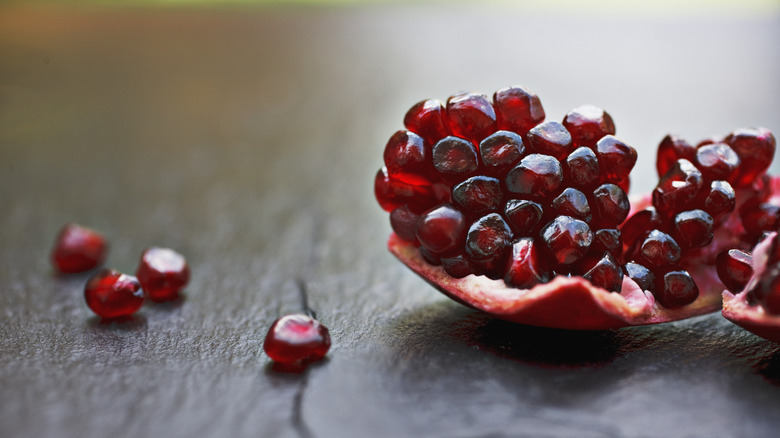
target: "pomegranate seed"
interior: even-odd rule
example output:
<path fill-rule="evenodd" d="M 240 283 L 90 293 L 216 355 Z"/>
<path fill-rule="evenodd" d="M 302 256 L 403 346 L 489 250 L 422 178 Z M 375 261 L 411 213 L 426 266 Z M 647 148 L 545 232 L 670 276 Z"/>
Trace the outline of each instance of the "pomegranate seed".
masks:
<path fill-rule="evenodd" d="M 151 300 L 157 302 L 174 300 L 178 298 L 180 290 L 189 282 L 190 270 L 185 258 L 179 253 L 169 248 L 150 247 L 142 255 L 139 266 L 136 272 L 136 277 Z"/>
<path fill-rule="evenodd" d="M 615 227 L 620 224 L 627 218 L 630 208 L 630 204 L 627 195 L 619 186 L 609 183 L 601 185 L 593 191 L 592 203 L 595 217 L 594 223 L 602 227 Z"/>
<path fill-rule="evenodd" d="M 462 278 L 472 274 L 475 270 L 467 258 L 464 255 L 461 254 L 450 257 L 441 257 L 441 264 L 447 273 L 454 278 Z"/>
<path fill-rule="evenodd" d="M 85 285 L 84 293 L 86 304 L 95 314 L 104 319 L 112 319 L 130 316 L 140 308 L 144 301 L 144 292 L 140 283 L 135 277 L 110 269 L 102 269 L 92 276 Z"/>
<path fill-rule="evenodd" d="M 701 173 L 690 161 L 680 158 L 660 180 L 657 185 L 652 194 L 652 198 L 653 204 L 659 213 L 665 217 L 671 217 L 675 213 L 684 209 L 693 202 L 703 185 L 703 177 Z"/>
<path fill-rule="evenodd" d="M 538 249 L 536 241 L 528 236 L 517 240 L 512 246 L 511 256 L 509 260 L 504 280 L 508 285 L 519 288 L 530 288 L 539 283 L 549 282 L 550 272 L 545 269 L 546 264 L 541 253 Z"/>
<path fill-rule="evenodd" d="M 685 159 L 693 162 L 696 157 L 696 148 L 679 136 L 673 135 L 667 135 L 661 142 L 657 150 L 656 168 L 659 177 L 663 177 L 676 162 L 679 159 Z"/>
<path fill-rule="evenodd" d="M 629 244 L 636 241 L 643 234 L 653 229 L 656 229 L 662 227 L 662 221 L 655 208 L 650 206 L 630 216 L 620 228 L 624 243 Z"/>
<path fill-rule="evenodd" d="M 582 146 L 591 147 L 595 146 L 598 140 L 607 135 L 615 134 L 615 127 L 611 116 L 602 109 L 591 105 L 583 105 L 574 109 L 567 114 L 563 120 L 563 124 L 570 133 L 576 147 Z"/>
<path fill-rule="evenodd" d="M 538 154 L 532 154 L 523 158 L 517 166 L 508 172 L 506 179 L 506 186 L 509 191 L 516 194 L 526 195 L 535 200 L 545 200 L 557 195 L 563 181 L 562 169 L 558 160 L 550 156 Z"/>
<path fill-rule="evenodd" d="M 434 99 L 428 99 L 417 103 L 409 109 L 404 118 L 404 124 L 407 129 L 416 133 L 422 137 L 428 145 L 433 145 L 441 139 L 449 135 L 449 131 L 444 108 L 441 101 Z"/>
<path fill-rule="evenodd" d="M 734 211 L 736 204 L 736 193 L 732 187 L 727 181 L 712 181 L 703 203 L 703 209 L 715 219 L 717 219 L 726 213 Z"/>
<path fill-rule="evenodd" d="M 437 198 L 432 186 L 425 180 L 420 177 L 416 177 L 404 178 L 409 174 L 401 175 L 401 174 L 390 176 L 385 166 L 376 173 L 374 189 L 376 200 L 384 210 L 389 212 L 405 204 L 409 204 L 410 208 L 415 211 L 423 211 L 431 207 L 437 202 Z"/>
<path fill-rule="evenodd" d="M 776 140 L 772 133 L 766 128 L 752 128 L 748 129 L 739 129 L 730 134 L 724 141 L 734 150 L 741 160 L 741 164 L 735 174 L 730 181 L 735 188 L 740 188 L 749 186 L 758 178 L 764 174 L 770 165 L 773 159 L 776 145 Z"/>
<path fill-rule="evenodd" d="M 541 236 L 545 244 L 547 249 L 559 265 L 569 265 L 577 261 L 586 254 L 593 240 L 593 235 L 587 223 L 577 219 L 567 216 L 559 216 L 554 219 L 543 228 L 541 232 Z"/>
<path fill-rule="evenodd" d="M 566 157 L 572 150 L 572 138 L 570 134 L 562 124 L 554 121 L 547 121 L 534 127 L 527 133 L 527 137 L 529 148 L 533 152 L 552 156 L 560 160 Z"/>
<path fill-rule="evenodd" d="M 478 167 L 478 155 L 475 147 L 472 143 L 460 138 L 451 136 L 443 139 L 436 143 L 433 149 L 433 165 L 441 174 L 447 178 L 459 180 L 477 171 Z"/>
<path fill-rule="evenodd" d="M 623 265 L 627 276 L 634 280 L 639 287 L 643 290 L 653 292 L 655 289 L 655 275 L 643 265 L 633 262 L 629 262 Z"/>
<path fill-rule="evenodd" d="M 454 250 L 462 245 L 465 239 L 466 225 L 464 215 L 450 204 L 445 204 L 434 208 L 422 214 L 417 222 L 416 231 L 416 236 L 422 246 L 434 253 L 443 254 Z"/>
<path fill-rule="evenodd" d="M 502 259 L 510 248 L 513 235 L 509 226 L 499 214 L 495 213 L 491 213 L 479 219 L 472 224 L 467 234 L 465 248 L 466 254 L 471 261 L 494 260 Z"/>
<path fill-rule="evenodd" d="M 590 249 L 591 252 L 595 252 L 597 254 L 603 254 L 607 251 L 616 257 L 620 257 L 622 254 L 622 240 L 620 231 L 616 229 L 599 229 L 594 233 L 594 237 Z"/>
<path fill-rule="evenodd" d="M 605 180 L 611 182 L 618 182 L 627 177 L 637 161 L 637 153 L 635 149 L 629 145 L 621 141 L 612 135 L 606 135 L 597 142 L 595 151 L 599 161 Z"/>
<path fill-rule="evenodd" d="M 623 278 L 624 274 L 622 269 L 613 256 L 607 252 L 603 256 L 583 277 L 589 281 L 595 286 L 605 289 L 612 292 L 619 292 L 622 287 Z"/>
<path fill-rule="evenodd" d="M 760 202 L 757 198 L 753 198 L 744 203 L 739 212 L 741 221 L 746 232 L 746 238 L 751 243 L 756 243 L 763 232 L 777 230 L 780 226 L 780 207 L 769 203 Z"/>
<path fill-rule="evenodd" d="M 659 280 L 660 284 L 657 285 L 654 294 L 657 301 L 665 308 L 678 308 L 691 303 L 698 297 L 699 291 L 695 282 L 688 272 L 683 270 L 676 270 L 665 273 Z"/>
<path fill-rule="evenodd" d="M 713 218 L 703 210 L 696 209 L 682 212 L 676 215 L 672 227 L 672 235 L 677 242 L 685 248 L 699 248 L 707 245 L 713 240 Z"/>
<path fill-rule="evenodd" d="M 592 217 L 591 210 L 587 197 L 579 190 L 572 188 L 565 188 L 551 203 L 551 214 L 558 216 L 564 215 L 573 217 L 582 220 L 589 223 Z"/>
<path fill-rule="evenodd" d="M 390 214 L 390 221 L 392 229 L 398 236 L 407 241 L 413 242 L 417 242 L 416 235 L 416 225 L 419 215 L 411 211 L 407 204 L 393 210 Z"/>
<path fill-rule="evenodd" d="M 479 146 L 479 151 L 484 165 L 488 174 L 493 175 L 502 175 L 509 169 L 516 165 L 521 158 L 525 150 L 522 138 L 518 134 L 507 131 L 499 131 L 483 139 Z"/>
<path fill-rule="evenodd" d="M 509 224 L 516 236 L 533 236 L 535 235 L 543 215 L 543 208 L 537 203 L 532 201 L 512 199 L 506 202 L 505 210 L 505 214 Z"/>
<path fill-rule="evenodd" d="M 637 257 L 643 265 L 653 268 L 660 268 L 676 266 L 680 260 L 681 256 L 681 249 L 676 241 L 669 235 L 657 229 L 649 232 L 647 236 L 642 240 L 637 252 Z"/>
<path fill-rule="evenodd" d="M 61 273 L 76 273 L 90 270 L 102 264 L 106 256 L 107 246 L 104 236 L 96 231 L 80 225 L 71 223 L 64 226 L 57 236 L 51 256 L 53 266 Z"/>
<path fill-rule="evenodd" d="M 404 130 L 400 130 L 393 134 L 387 143 L 384 152 L 384 161 L 389 174 L 393 175 L 399 173 L 425 173 L 426 167 L 429 163 L 430 158 L 426 153 L 423 138 L 412 132 Z"/>
<path fill-rule="evenodd" d="M 454 187 L 452 190 L 452 199 L 453 203 L 460 211 L 465 213 L 469 217 L 479 217 L 491 212 L 496 211 L 500 208 L 502 201 L 502 193 L 499 181 L 495 178 L 483 176 L 476 176 L 467 179 Z"/>
<path fill-rule="evenodd" d="M 600 170 L 598 159 L 594 151 L 587 147 L 580 147 L 572 152 L 566 159 L 563 168 L 565 179 L 566 182 L 577 188 L 590 188 L 599 182 Z"/>
<path fill-rule="evenodd" d="M 703 146 L 696 151 L 696 159 L 697 167 L 702 173 L 705 178 L 710 181 L 715 180 L 730 180 L 740 164 L 740 159 L 734 150 L 726 144 L 722 143 L 716 143 Z"/>
<path fill-rule="evenodd" d="M 418 249 L 424 260 L 429 264 L 434 266 L 438 266 L 442 264 L 441 255 L 438 254 L 429 250 L 423 246 L 419 246 Z"/>
<path fill-rule="evenodd" d="M 309 316 L 302 314 L 290 314 L 282 317 L 273 322 L 264 341 L 263 347 L 265 352 L 272 360 L 284 364 L 291 364 L 316 361 L 325 357 L 331 345 L 331 341 L 328 329 L 318 321 Z"/>
<path fill-rule="evenodd" d="M 752 256 L 746 252 L 736 249 L 730 249 L 720 252 L 716 259 L 716 268 L 719 278 L 729 291 L 735 294 L 743 290 L 752 276 L 753 275 Z"/>
<path fill-rule="evenodd" d="M 539 98 L 534 94 L 522 87 L 515 86 L 501 89 L 495 92 L 493 98 L 493 102 L 496 114 L 498 129 L 512 131 L 522 135 L 526 133 L 533 127 L 544 120 L 545 113 Z"/>
<path fill-rule="evenodd" d="M 450 129 L 453 135 L 469 140 L 477 144 L 486 137 L 496 131 L 496 114 L 491 102 L 487 97 L 481 94 L 471 93 L 463 93 L 451 97 L 447 100 L 446 111 Z"/>

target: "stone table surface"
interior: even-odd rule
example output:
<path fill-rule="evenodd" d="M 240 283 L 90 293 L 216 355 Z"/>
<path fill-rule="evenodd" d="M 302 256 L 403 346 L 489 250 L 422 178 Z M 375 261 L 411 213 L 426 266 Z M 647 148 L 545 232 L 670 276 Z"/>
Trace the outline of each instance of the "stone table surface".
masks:
<path fill-rule="evenodd" d="M 502 4 L 490 6 L 432 4 L 322 7 L 134 8 L 3 6 L 0 15 L 0 437 L 411 437 L 765 437 L 780 431 L 780 347 L 744 331 L 715 314 L 669 324 L 600 332 L 572 332 L 515 325 L 495 320 L 448 300 L 396 261 L 384 248 L 390 225 L 373 198 L 373 182 L 387 138 L 402 125 L 403 114 L 415 101 L 469 90 L 487 93 L 508 85 L 522 84 L 540 95 L 549 119 L 560 120 L 568 110 L 587 102 L 609 109 L 620 136 L 640 151 L 631 192 L 646 192 L 655 185 L 654 147 L 670 131 L 694 141 L 745 126 L 761 125 L 780 132 L 780 12 L 771 8 L 760 12 L 666 13 L 581 8 L 573 11 Z M 145 306 L 130 322 L 103 324 L 84 305 L 82 288 L 89 274 L 55 275 L 48 259 L 58 228 L 71 221 L 105 232 L 112 246 L 106 265 L 133 273 L 142 249 L 152 245 L 172 247 L 186 255 L 194 273 L 183 299 L 174 303 Z M 330 330 L 334 342 L 327 359 L 299 374 L 275 368 L 261 350 L 266 331 L 276 316 L 301 309 L 301 283 L 309 304 Z"/>

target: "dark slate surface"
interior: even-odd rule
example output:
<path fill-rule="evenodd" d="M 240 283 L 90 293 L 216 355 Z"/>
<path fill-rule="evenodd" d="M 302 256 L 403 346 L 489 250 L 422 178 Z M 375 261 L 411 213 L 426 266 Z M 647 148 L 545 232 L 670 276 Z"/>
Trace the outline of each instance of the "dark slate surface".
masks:
<path fill-rule="evenodd" d="M 372 184 L 384 144 L 412 103 L 427 97 L 444 98 L 460 90 L 491 91 L 510 84 L 522 84 L 539 93 L 551 120 L 583 102 L 604 106 L 614 115 L 619 135 L 640 151 L 633 192 L 648 191 L 654 184 L 654 146 L 669 131 L 695 140 L 743 126 L 762 125 L 780 132 L 780 20 L 777 15 L 723 17 L 572 13 L 521 8 L 431 7 L 323 9 L 124 9 L 0 8 L 0 413 L 0 435 L 6 437 L 204 436 L 265 437 L 532 437 L 771 436 L 780 428 L 780 347 L 740 330 L 715 314 L 678 323 L 605 332 L 570 332 L 519 326 L 497 321 L 449 301 L 396 262 L 384 248 L 389 225 L 373 199 Z M 86 308 L 81 293 L 87 275 L 54 275 L 47 259 L 57 229 L 70 220 L 94 227 L 108 235 L 112 246 L 107 265 L 132 273 L 143 248 L 154 244 L 176 248 L 189 258 L 194 276 L 182 302 L 146 306 L 131 323 L 103 325 Z M 267 327 L 279 314 L 300 309 L 299 281 L 306 286 L 308 302 L 331 331 L 334 343 L 327 360 L 301 374 L 279 373 L 260 350 Z"/>

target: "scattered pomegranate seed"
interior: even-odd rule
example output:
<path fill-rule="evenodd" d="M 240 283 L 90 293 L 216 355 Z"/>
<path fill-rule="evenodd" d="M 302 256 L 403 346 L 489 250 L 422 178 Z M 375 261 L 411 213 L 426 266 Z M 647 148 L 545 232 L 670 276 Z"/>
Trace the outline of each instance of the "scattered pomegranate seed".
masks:
<path fill-rule="evenodd" d="M 522 87 L 515 86 L 501 89 L 495 92 L 493 98 L 493 102 L 497 118 L 498 129 L 512 131 L 522 135 L 526 133 L 533 127 L 543 121 L 545 117 L 545 113 L 540 100 L 536 94 L 534 94 Z"/>
<path fill-rule="evenodd" d="M 135 275 L 150 299 L 156 302 L 169 301 L 177 299 L 181 290 L 189 282 L 190 270 L 185 258 L 179 253 L 169 248 L 151 247 L 144 251 Z"/>
<path fill-rule="evenodd" d="M 288 364 L 306 363 L 322 359 L 327 353 L 331 345 L 331 341 L 328 329 L 318 321 L 311 317 L 303 314 L 290 314 L 282 317 L 273 322 L 266 336 L 263 346 L 265 353 L 273 360 L 279 363 Z"/>
<path fill-rule="evenodd" d="M 80 225 L 71 223 L 64 226 L 57 236 L 51 257 L 54 268 L 63 273 L 76 273 L 90 270 L 102 264 L 106 256 L 107 246 L 104 236 L 96 231 Z"/>
<path fill-rule="evenodd" d="M 716 267 L 719 278 L 729 291 L 736 294 L 744 289 L 753 273 L 752 256 L 746 252 L 736 249 L 729 249 L 718 254 L 716 261 Z"/>
<path fill-rule="evenodd" d="M 570 133 L 572 137 L 574 145 L 578 147 L 580 146 L 593 147 L 603 136 L 615 134 L 615 125 L 610 115 L 602 109 L 592 105 L 582 105 L 569 112 L 565 117 L 562 123 Z"/>
<path fill-rule="evenodd" d="M 135 277 L 110 269 L 103 269 L 94 274 L 86 283 L 84 294 L 86 303 L 93 312 L 104 319 L 114 319 L 129 316 L 136 312 L 142 305 L 144 301 L 144 292 L 139 282 Z"/>

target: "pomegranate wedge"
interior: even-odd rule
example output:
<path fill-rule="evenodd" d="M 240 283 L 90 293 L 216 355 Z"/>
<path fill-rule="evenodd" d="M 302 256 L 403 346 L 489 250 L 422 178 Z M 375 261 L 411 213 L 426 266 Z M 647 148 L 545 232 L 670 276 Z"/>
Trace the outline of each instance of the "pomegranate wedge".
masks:
<path fill-rule="evenodd" d="M 777 227 L 780 207 L 768 202 L 773 189 L 765 173 L 775 151 L 775 137 L 764 128 L 737 130 L 720 140 L 711 139 L 694 146 L 677 136 L 665 137 L 658 149 L 659 182 L 652 193 L 629 201 L 630 172 L 637 161 L 637 150 L 616 136 L 615 120 L 601 108 L 585 104 L 567 113 L 560 122 L 547 120 L 538 96 L 521 87 L 509 87 L 495 92 L 492 101 L 483 94 L 465 93 L 450 97 L 445 103 L 430 99 L 415 104 L 404 117 L 405 129 L 394 133 L 384 148 L 384 164 L 375 178 L 375 195 L 381 207 L 389 213 L 393 232 L 388 243 L 390 251 L 410 268 L 454 300 L 504 319 L 538 326 L 593 330 L 672 321 L 719 310 L 723 286 L 715 269 L 721 251 L 751 249 L 763 232 Z M 737 284 L 740 261 L 736 259 L 721 261 L 731 284 Z"/>

